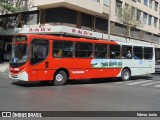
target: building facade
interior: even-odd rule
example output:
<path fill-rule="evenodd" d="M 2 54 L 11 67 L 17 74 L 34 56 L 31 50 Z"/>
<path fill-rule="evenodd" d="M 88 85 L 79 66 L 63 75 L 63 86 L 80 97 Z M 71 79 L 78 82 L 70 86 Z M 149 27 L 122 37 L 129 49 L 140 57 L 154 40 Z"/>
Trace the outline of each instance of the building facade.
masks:
<path fill-rule="evenodd" d="M 110 15 L 112 15 L 112 19 L 111 19 L 115 24 L 119 23 L 119 22 L 116 15 L 119 10 L 123 7 L 127 7 L 129 6 L 133 9 L 135 10 L 135 19 L 141 22 L 142 25 L 131 31 L 132 32 L 131 37 L 148 41 L 159 42 L 159 36 L 160 30 L 159 25 L 160 27 L 159 21 L 160 15 L 159 17 L 160 12 L 159 5 L 160 1 L 158 0 L 114 0 L 114 1 L 112 9 L 113 14 Z M 120 32 L 125 31 L 125 27 L 124 26 L 124 30 L 116 29 L 119 30 L 121 31 Z M 120 24 L 118 25 L 112 25 L 118 27 Z M 115 32 L 119 35 L 119 31 Z"/>
<path fill-rule="evenodd" d="M 68 26 L 72 26 L 74 27 L 81 28 L 89 30 L 93 30 L 97 32 L 104 33 L 108 33 L 108 19 L 109 13 L 111 16 L 111 34 L 117 35 L 126 36 L 126 27 L 122 24 L 119 21 L 117 17 L 117 12 L 122 8 L 125 6 L 129 6 L 135 9 L 136 15 L 136 19 L 140 21 L 142 24 L 142 26 L 136 28 L 131 31 L 131 37 L 137 39 L 154 42 L 159 42 L 159 35 L 158 35 L 160 31 L 159 28 L 159 13 L 160 15 L 159 5 L 160 1 L 158 0 L 111 0 L 111 4 L 110 5 L 110 0 L 87 0 L 83 1 L 73 0 L 54 0 L 54 2 L 51 0 L 43 1 L 39 0 L 35 0 L 35 6 L 37 6 L 41 12 L 42 18 L 40 19 L 40 23 L 59 23 L 68 24 Z M 111 5 L 110 9 L 111 9 L 109 12 L 109 6 Z"/>
<path fill-rule="evenodd" d="M 1 14 L 0 18 L 6 21 L 1 29 L 1 33 L 2 37 L 7 36 L 13 35 L 19 33 L 30 33 L 45 34 L 49 34 L 69 36 L 83 37 L 99 39 L 108 39 L 108 33 L 112 34 L 111 35 L 110 39 L 119 41 L 128 42 L 138 42 L 142 43 L 141 41 L 148 43 L 153 43 L 159 46 L 160 42 L 159 36 L 160 32 L 160 0 L 22 0 L 13 0 L 14 5 L 23 6 L 23 11 L 22 13 L 2 15 Z M 131 30 L 131 34 L 129 39 L 126 33 L 127 33 L 127 29 L 125 25 L 118 20 L 117 13 L 124 7 L 131 7 L 135 12 L 135 16 L 136 20 L 140 21 L 142 25 L 135 28 Z M 110 26 L 110 29 L 107 27 Z"/>
<path fill-rule="evenodd" d="M 158 0 L 111 0 L 111 4 L 109 0 L 80 0 L 82 1 L 76 0 L 46 0 L 48 1 L 39 0 L 13 0 L 14 5 L 22 6 L 23 10 L 22 14 L 2 15 L 1 18 L 5 18 L 5 20 L 10 22 L 4 24 L 4 31 L 13 28 L 21 28 L 27 25 L 37 25 L 41 24 L 42 25 L 47 24 L 52 26 L 59 25 L 67 26 L 96 32 L 101 33 L 108 33 L 108 24 L 109 14 L 111 17 L 111 34 L 118 35 L 126 37 L 126 26 L 121 23 L 118 19 L 117 14 L 123 7 L 128 6 L 132 7 L 136 11 L 135 18 L 142 23 L 142 25 L 131 30 L 131 38 L 133 38 L 151 42 L 159 42 L 160 24 L 160 1 Z M 17 1 L 19 2 L 16 4 Z"/>

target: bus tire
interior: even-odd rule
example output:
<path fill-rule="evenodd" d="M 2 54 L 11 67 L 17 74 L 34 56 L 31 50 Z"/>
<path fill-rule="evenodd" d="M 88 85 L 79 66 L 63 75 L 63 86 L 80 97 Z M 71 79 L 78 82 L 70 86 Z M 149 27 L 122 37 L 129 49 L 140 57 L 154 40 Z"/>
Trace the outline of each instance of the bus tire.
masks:
<path fill-rule="evenodd" d="M 65 85 L 67 82 L 67 76 L 66 72 L 62 71 L 64 70 L 59 70 L 61 71 L 56 72 L 54 76 L 54 85 L 56 86 Z"/>
<path fill-rule="evenodd" d="M 123 69 L 121 73 L 121 77 L 122 81 L 125 81 L 130 80 L 131 74 L 130 70 L 128 69 Z"/>

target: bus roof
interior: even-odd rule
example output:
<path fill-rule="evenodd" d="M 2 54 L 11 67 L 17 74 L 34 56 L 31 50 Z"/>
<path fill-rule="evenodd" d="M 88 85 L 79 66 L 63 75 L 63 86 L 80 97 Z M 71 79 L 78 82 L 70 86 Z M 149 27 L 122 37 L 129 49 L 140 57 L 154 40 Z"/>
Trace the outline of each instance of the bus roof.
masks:
<path fill-rule="evenodd" d="M 68 41 L 69 39 L 69 41 L 84 42 L 91 42 L 95 43 L 110 44 L 117 44 L 117 42 L 113 41 L 105 40 L 97 39 L 93 39 L 81 38 L 77 38 L 67 37 L 59 36 L 45 35 L 30 34 L 20 34 L 15 36 L 27 36 L 29 38 L 41 38 L 45 39 L 56 40 L 56 39 L 58 40 L 62 40 L 66 41 L 64 40 Z"/>
<path fill-rule="evenodd" d="M 153 47 L 155 46 L 152 44 L 143 44 L 133 43 L 129 42 L 129 43 L 124 42 L 120 42 L 111 40 L 109 41 L 110 40 L 97 39 L 93 39 L 81 38 L 67 37 L 60 36 L 48 35 L 33 34 L 19 34 L 15 36 L 27 36 L 29 38 L 42 38 L 47 39 L 54 40 L 58 39 L 57 40 L 69 41 L 67 40 L 71 41 L 80 42 L 89 42 L 96 43 L 107 44 L 111 44 L 116 45 L 114 44 L 124 45 L 139 46 L 144 47 L 142 46 Z"/>

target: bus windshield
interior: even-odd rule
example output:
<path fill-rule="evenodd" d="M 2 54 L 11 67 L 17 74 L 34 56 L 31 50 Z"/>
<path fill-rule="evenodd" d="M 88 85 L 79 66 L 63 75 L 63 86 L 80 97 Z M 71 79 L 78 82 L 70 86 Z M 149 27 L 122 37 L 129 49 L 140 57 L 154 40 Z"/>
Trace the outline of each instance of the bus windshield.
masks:
<path fill-rule="evenodd" d="M 21 66 L 22 65 L 27 62 L 28 58 L 28 48 L 27 44 L 13 44 L 12 51 L 11 59 L 10 60 L 10 66 L 15 67 Z"/>

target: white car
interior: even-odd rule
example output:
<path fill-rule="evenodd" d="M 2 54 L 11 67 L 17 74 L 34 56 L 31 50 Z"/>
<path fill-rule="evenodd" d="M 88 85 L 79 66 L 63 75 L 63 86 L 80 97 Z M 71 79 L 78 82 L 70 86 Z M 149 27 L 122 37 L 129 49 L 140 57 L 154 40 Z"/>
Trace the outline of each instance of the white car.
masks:
<path fill-rule="evenodd" d="M 155 72 L 158 73 L 159 72 L 160 74 L 160 60 L 157 60 L 156 63 L 155 68 Z"/>

